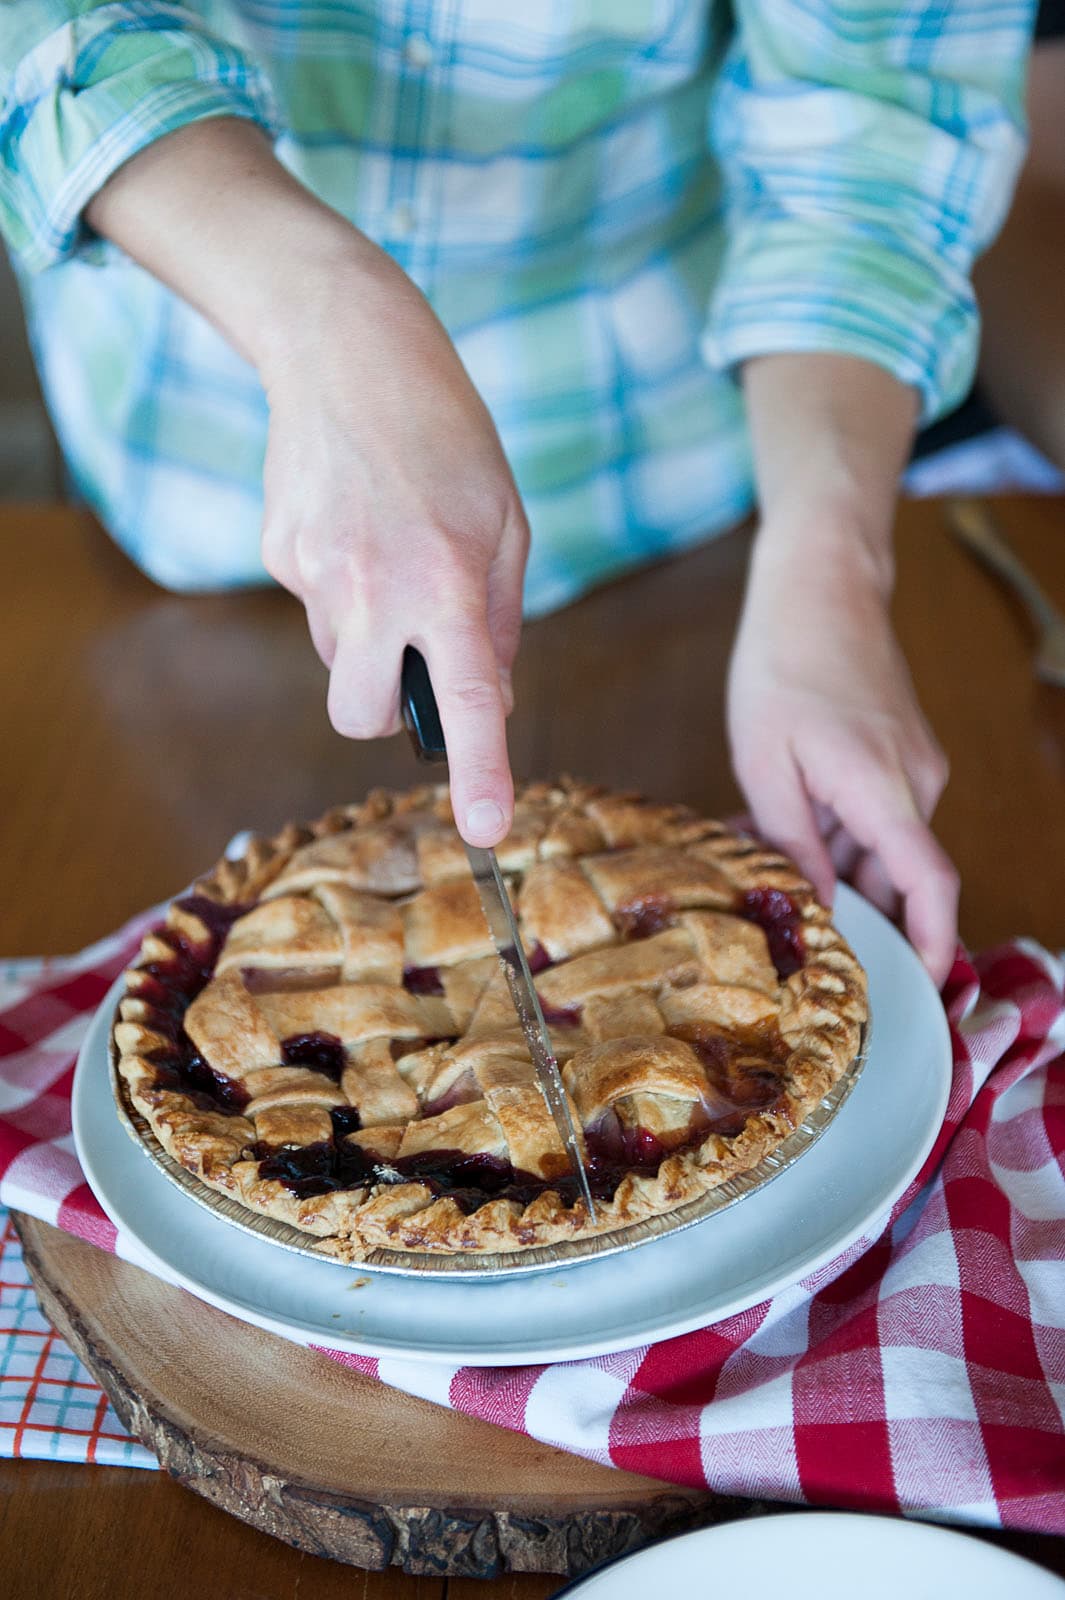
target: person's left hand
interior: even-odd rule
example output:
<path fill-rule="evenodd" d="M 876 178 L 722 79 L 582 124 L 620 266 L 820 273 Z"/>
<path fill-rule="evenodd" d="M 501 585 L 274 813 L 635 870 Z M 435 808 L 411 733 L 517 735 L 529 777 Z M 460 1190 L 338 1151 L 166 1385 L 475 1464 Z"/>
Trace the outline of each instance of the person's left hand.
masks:
<path fill-rule="evenodd" d="M 917 703 L 908 669 L 891 627 L 886 598 L 858 560 L 849 565 L 845 555 L 823 564 L 804 556 L 755 564 L 729 675 L 728 719 L 734 766 L 759 832 L 796 861 L 828 904 L 837 872 L 903 926 L 938 986 L 949 974 L 957 944 L 958 874 L 928 826 L 948 776 L 947 762 Z"/>

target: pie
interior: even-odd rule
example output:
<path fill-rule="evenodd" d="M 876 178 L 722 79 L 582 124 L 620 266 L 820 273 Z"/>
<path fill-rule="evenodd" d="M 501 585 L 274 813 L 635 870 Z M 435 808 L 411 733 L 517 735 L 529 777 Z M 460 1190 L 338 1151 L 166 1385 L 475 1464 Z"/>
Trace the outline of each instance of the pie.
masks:
<path fill-rule="evenodd" d="M 757 1164 L 791 1134 L 854 1062 L 867 1012 L 865 974 L 806 880 L 788 859 L 687 808 L 568 781 L 531 784 L 519 792 L 512 831 L 496 852 L 514 902 L 587 1166 L 597 1216 L 590 1220 L 533 1068 L 443 786 L 379 793 L 267 839 L 254 837 L 241 858 L 221 860 L 143 941 L 113 1028 L 114 1055 L 126 1094 L 169 1154 L 207 1187 L 316 1237 L 319 1251 L 351 1262 L 373 1251 L 512 1252 L 611 1231 L 682 1206 Z"/>

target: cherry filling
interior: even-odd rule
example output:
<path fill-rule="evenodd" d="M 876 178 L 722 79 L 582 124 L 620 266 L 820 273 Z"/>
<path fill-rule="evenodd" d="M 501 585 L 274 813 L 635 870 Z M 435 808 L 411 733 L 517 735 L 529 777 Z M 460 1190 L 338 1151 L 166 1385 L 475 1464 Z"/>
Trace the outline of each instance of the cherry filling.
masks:
<path fill-rule="evenodd" d="M 404 1180 L 424 1182 L 434 1194 L 452 1199 L 467 1216 L 489 1201 L 533 1186 L 529 1196 L 548 1187 L 532 1176 L 515 1170 L 510 1162 L 487 1153 L 468 1154 L 459 1150 L 440 1150 L 399 1158 L 389 1164 Z"/>
<path fill-rule="evenodd" d="M 420 995 L 442 995 L 445 991 L 439 968 L 432 966 L 421 967 L 413 966 L 404 968 L 403 977 L 403 986 L 410 993 Z"/>
<path fill-rule="evenodd" d="M 248 1104 L 249 1096 L 239 1083 L 212 1068 L 196 1050 L 182 1030 L 166 1054 L 156 1053 L 152 1059 L 158 1063 L 153 1088 L 167 1089 L 185 1094 L 201 1110 L 227 1115 L 239 1115 Z"/>
<path fill-rule="evenodd" d="M 289 1037 L 281 1042 L 282 1059 L 285 1065 L 310 1067 L 339 1083 L 347 1064 L 347 1060 L 341 1040 L 336 1036 L 323 1031 L 314 1031 Z"/>
<path fill-rule="evenodd" d="M 437 1116 L 457 1105 L 474 1102 L 482 1097 L 481 1088 L 472 1069 L 468 1069 L 457 1078 L 446 1091 L 433 1100 L 426 1103 L 424 1113 L 426 1117 Z"/>
<path fill-rule="evenodd" d="M 686 1029 L 675 1029 L 676 1036 L 684 1038 L 691 1046 L 707 1071 L 708 1076 L 713 1083 L 726 1075 L 731 1050 L 729 1041 L 723 1034 L 711 1032 L 694 1025 Z"/>
<path fill-rule="evenodd" d="M 357 1131 L 361 1128 L 361 1119 L 357 1108 L 352 1105 L 342 1105 L 331 1108 L 331 1117 L 333 1128 L 333 1137 L 335 1141 L 339 1141 L 348 1135 Z"/>
<path fill-rule="evenodd" d="M 528 965 L 531 974 L 535 975 L 553 965 L 553 960 L 542 944 L 536 940 L 526 951 Z"/>
<path fill-rule="evenodd" d="M 612 1110 L 594 1126 L 585 1131 L 585 1142 L 592 1161 L 602 1168 L 622 1171 L 635 1169 L 643 1175 L 656 1172 L 662 1161 L 679 1145 L 669 1148 L 647 1128 L 626 1126 Z"/>
<path fill-rule="evenodd" d="M 649 894 L 617 908 L 614 920 L 622 937 L 634 940 L 644 939 L 671 927 L 675 921 L 675 908 L 667 895 Z"/>
<path fill-rule="evenodd" d="M 347 1138 L 332 1141 L 323 1141 L 295 1148 L 276 1149 L 260 1141 L 249 1146 L 248 1154 L 259 1163 L 258 1170 L 260 1178 L 277 1180 L 301 1200 L 339 1190 L 359 1188 L 375 1180 L 375 1171 L 380 1159 L 372 1150 L 364 1149 Z"/>
<path fill-rule="evenodd" d="M 168 1045 L 152 1054 L 158 1064 L 154 1087 L 184 1092 L 200 1109 L 231 1115 L 239 1114 L 248 1103 L 248 1096 L 240 1085 L 208 1065 L 189 1039 L 182 1024 L 185 1012 L 212 975 L 220 949 L 233 922 L 251 908 L 244 904 L 222 904 L 196 894 L 174 902 L 180 910 L 197 917 L 208 929 L 207 937 L 197 944 L 178 931 L 164 925 L 153 933 L 173 953 L 137 969 L 144 975 L 136 994 L 147 1005 L 146 1025 L 169 1040 Z"/>
<path fill-rule="evenodd" d="M 582 1007 L 578 1005 L 570 1007 L 554 1007 L 543 1001 L 540 996 L 542 1013 L 547 1026 L 564 1027 L 577 1026 L 581 1023 Z"/>
<path fill-rule="evenodd" d="M 788 894 L 776 888 L 765 887 L 751 890 L 745 893 L 737 909 L 740 916 L 759 925 L 766 934 L 771 958 L 779 976 L 782 980 L 799 970 L 805 959 L 805 952 L 801 931 L 802 918 L 799 909 Z"/>
<path fill-rule="evenodd" d="M 759 1034 L 753 1030 L 748 1037 L 726 1035 L 695 1025 L 673 1029 L 673 1036 L 685 1039 L 707 1070 L 708 1088 L 700 1113 L 703 1138 L 709 1131 L 729 1138 L 740 1133 L 752 1115 L 778 1108 L 784 1094 L 783 1080 L 776 1066 L 782 1066 L 789 1052 L 787 1044 L 775 1033 Z M 754 1065 L 761 1058 L 765 1065 Z"/>
<path fill-rule="evenodd" d="M 487 1153 L 469 1154 L 460 1150 L 437 1150 L 384 1161 L 372 1151 L 344 1138 L 344 1107 L 333 1111 L 334 1140 L 292 1149 L 276 1149 L 259 1142 L 249 1147 L 249 1155 L 259 1162 L 259 1176 L 278 1181 L 300 1199 L 374 1183 L 421 1182 L 437 1197 L 452 1199 L 467 1216 L 495 1198 L 513 1200 L 524 1206 L 549 1189 L 557 1193 L 566 1205 L 572 1205 L 579 1196 L 579 1184 L 573 1175 L 547 1179 L 514 1168 L 510 1162 Z M 587 1174 L 594 1199 L 609 1200 L 632 1166 L 589 1152 Z M 665 1151 L 646 1152 L 647 1160 L 638 1170 L 650 1173 L 655 1171 Z"/>

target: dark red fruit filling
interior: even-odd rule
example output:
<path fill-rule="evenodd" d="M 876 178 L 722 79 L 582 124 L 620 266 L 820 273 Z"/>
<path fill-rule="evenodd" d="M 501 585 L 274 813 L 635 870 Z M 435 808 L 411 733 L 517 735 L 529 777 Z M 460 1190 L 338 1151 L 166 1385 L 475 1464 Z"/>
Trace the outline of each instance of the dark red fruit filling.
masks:
<path fill-rule="evenodd" d="M 643 1173 L 656 1172 L 663 1159 L 671 1153 L 651 1131 L 645 1128 L 625 1126 L 614 1116 L 604 1120 L 600 1127 L 586 1130 L 585 1140 L 591 1161 L 599 1167 L 616 1168 L 621 1171 L 635 1169 Z"/>
<path fill-rule="evenodd" d="M 186 1093 L 200 1109 L 236 1115 L 247 1105 L 248 1096 L 238 1084 L 205 1063 L 184 1031 L 183 1019 L 188 1007 L 205 986 L 214 971 L 220 949 L 233 922 L 252 908 L 244 904 L 221 904 L 201 896 L 188 896 L 174 903 L 179 909 L 198 918 L 209 930 L 203 942 L 195 943 L 179 932 L 165 925 L 153 931 L 172 953 L 137 969 L 145 975 L 135 993 L 147 1006 L 146 1025 L 170 1041 L 167 1047 L 152 1053 L 158 1065 L 154 1087 Z"/>
<path fill-rule="evenodd" d="M 624 906 L 619 906 L 615 913 L 615 923 L 624 938 L 636 940 L 646 938 L 663 931 L 675 923 L 675 907 L 666 895 L 649 894 Z"/>
<path fill-rule="evenodd" d="M 347 1063 L 342 1041 L 336 1036 L 320 1030 L 288 1037 L 281 1042 L 282 1060 L 287 1066 L 308 1066 L 339 1083 Z"/>
<path fill-rule="evenodd" d="M 552 959 L 542 944 L 537 941 L 527 949 L 526 954 L 530 973 L 534 975 L 554 965 Z"/>
<path fill-rule="evenodd" d="M 484 1153 L 469 1154 L 456 1150 L 441 1150 L 398 1158 L 390 1165 L 406 1179 L 425 1183 L 433 1193 L 453 1199 L 465 1214 L 470 1214 L 489 1201 L 532 1185 L 531 1194 L 548 1187 L 529 1175 L 516 1171 L 509 1161 Z"/>
<path fill-rule="evenodd" d="M 705 1105 L 699 1109 L 702 1139 L 710 1132 L 729 1137 L 740 1133 L 752 1115 L 778 1108 L 784 1096 L 783 1079 L 775 1066 L 786 1061 L 790 1049 L 775 1031 L 760 1032 L 753 1030 L 746 1036 L 720 1033 L 696 1024 L 673 1029 L 673 1036 L 681 1038 L 690 1045 L 706 1069 L 708 1088 Z M 754 1066 L 751 1057 L 764 1058 L 764 1066 Z"/>
<path fill-rule="evenodd" d="M 380 1157 L 342 1137 L 338 1140 L 322 1141 L 293 1149 L 275 1149 L 261 1141 L 249 1146 L 249 1155 L 259 1163 L 258 1171 L 260 1178 L 277 1180 L 299 1198 L 304 1199 L 339 1190 L 359 1188 L 374 1180 L 374 1173 Z"/>
<path fill-rule="evenodd" d="M 580 1020 L 580 1005 L 545 1005 L 540 999 L 540 1010 L 544 1015 L 544 1019 L 548 1027 L 578 1027 Z"/>
<path fill-rule="evenodd" d="M 726 1075 L 732 1047 L 729 1041 L 724 1035 L 708 1031 L 694 1025 L 684 1029 L 677 1029 L 676 1034 L 690 1044 L 704 1066 L 711 1081 L 716 1083 Z"/>
<path fill-rule="evenodd" d="M 154 1055 L 153 1060 L 159 1062 L 153 1086 L 158 1089 L 167 1089 L 185 1094 L 201 1110 L 229 1115 L 239 1115 L 247 1105 L 249 1097 L 240 1084 L 212 1068 L 194 1048 L 182 1031 L 175 1042 L 172 1052 Z"/>
<path fill-rule="evenodd" d="M 300 1199 L 375 1182 L 405 1180 L 423 1182 L 435 1196 L 453 1199 L 467 1216 L 493 1199 L 504 1198 L 526 1206 L 548 1189 L 558 1194 L 565 1205 L 573 1205 L 580 1196 L 579 1182 L 573 1174 L 547 1179 L 514 1168 L 510 1162 L 485 1153 L 470 1154 L 457 1150 L 437 1150 L 383 1162 L 374 1152 L 343 1138 L 348 1129 L 343 1118 L 347 1108 L 333 1109 L 334 1140 L 291 1150 L 275 1150 L 261 1143 L 250 1146 L 249 1154 L 259 1162 L 259 1176 L 278 1180 Z M 593 1148 L 594 1141 L 589 1139 L 588 1182 L 594 1199 L 609 1201 L 628 1172 L 653 1176 L 667 1152 L 654 1136 L 644 1132 L 631 1143 L 632 1158 Z"/>
<path fill-rule="evenodd" d="M 189 895 L 174 902 L 177 909 L 190 916 L 194 916 L 208 929 L 210 941 L 213 947 L 212 966 L 234 922 L 254 908 L 255 902 L 240 903 L 218 902 L 201 895 Z"/>
<path fill-rule="evenodd" d="M 767 938 L 770 954 L 778 974 L 782 980 L 799 970 L 806 958 L 801 932 L 802 916 L 793 899 L 782 890 L 767 887 L 750 890 L 743 897 L 738 908 L 739 915 L 763 928 Z"/>
<path fill-rule="evenodd" d="M 405 967 L 403 974 L 403 985 L 411 994 L 428 995 L 442 995 L 445 990 L 439 969 L 435 966 L 417 967 Z"/>
<path fill-rule="evenodd" d="M 360 1129 L 361 1125 L 360 1115 L 356 1107 L 352 1105 L 344 1105 L 331 1108 L 331 1116 L 333 1127 L 333 1139 L 338 1141 Z"/>
<path fill-rule="evenodd" d="M 249 1147 L 249 1155 L 259 1162 L 259 1177 L 277 1180 L 300 1199 L 381 1181 L 384 1173 L 425 1184 L 435 1196 L 451 1198 L 468 1215 L 495 1198 L 513 1199 L 524 1206 L 550 1188 L 568 1204 L 573 1204 L 579 1193 L 578 1181 L 570 1175 L 548 1180 L 515 1169 L 510 1162 L 485 1153 L 471 1154 L 456 1150 L 433 1151 L 383 1162 L 374 1152 L 343 1137 L 348 1130 L 342 1114 L 349 1108 L 338 1108 L 333 1111 L 334 1141 L 278 1151 L 260 1142 Z M 629 1167 L 592 1156 L 588 1166 L 589 1182 L 594 1198 L 610 1199 Z"/>
<path fill-rule="evenodd" d="M 566 1027 L 579 1025 L 582 1017 L 582 1007 L 578 1006 L 568 1007 L 554 1007 L 544 1002 L 541 996 L 541 1008 L 545 1023 L 549 1026 Z"/>
<path fill-rule="evenodd" d="M 482 1090 L 471 1068 L 459 1075 L 443 1093 L 425 1104 L 424 1113 L 427 1118 L 438 1116 L 457 1105 L 470 1103 L 482 1098 Z"/>

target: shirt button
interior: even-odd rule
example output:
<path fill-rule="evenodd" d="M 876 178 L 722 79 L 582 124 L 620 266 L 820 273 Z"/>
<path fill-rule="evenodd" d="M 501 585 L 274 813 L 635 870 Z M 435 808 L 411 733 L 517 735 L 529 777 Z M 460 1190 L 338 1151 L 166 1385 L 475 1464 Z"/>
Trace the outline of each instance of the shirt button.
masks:
<path fill-rule="evenodd" d="M 423 34 L 414 34 L 407 38 L 403 52 L 405 63 L 413 69 L 421 71 L 430 67 L 434 60 L 434 50 L 430 40 Z"/>
<path fill-rule="evenodd" d="M 417 220 L 413 206 L 408 202 L 399 202 L 392 209 L 389 219 L 391 233 L 397 237 L 408 237 L 414 232 Z"/>

